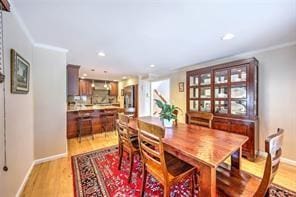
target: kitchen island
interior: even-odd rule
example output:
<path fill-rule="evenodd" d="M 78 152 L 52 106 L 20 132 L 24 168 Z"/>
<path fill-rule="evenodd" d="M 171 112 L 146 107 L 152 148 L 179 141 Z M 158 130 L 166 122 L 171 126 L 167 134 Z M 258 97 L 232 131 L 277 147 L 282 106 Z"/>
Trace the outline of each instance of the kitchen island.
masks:
<path fill-rule="evenodd" d="M 103 120 L 103 116 L 108 113 L 108 114 L 112 113 L 116 114 L 123 111 L 123 109 L 119 107 L 115 106 L 103 106 L 96 105 L 92 106 L 74 107 L 68 107 L 67 114 L 67 138 L 70 138 L 77 137 L 78 133 L 79 126 L 78 122 L 79 114 L 82 113 L 89 113 L 91 116 L 93 120 L 92 119 L 93 132 L 94 134 L 104 132 L 103 126 L 104 122 Z M 82 129 L 85 134 L 90 133 L 90 125 L 87 123 L 83 123 Z"/>

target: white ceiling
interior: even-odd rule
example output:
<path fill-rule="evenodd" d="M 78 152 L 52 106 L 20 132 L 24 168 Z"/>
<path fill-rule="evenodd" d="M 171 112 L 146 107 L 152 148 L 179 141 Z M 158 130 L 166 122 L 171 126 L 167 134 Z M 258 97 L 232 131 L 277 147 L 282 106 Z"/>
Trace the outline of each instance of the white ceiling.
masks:
<path fill-rule="evenodd" d="M 35 41 L 39 43 L 46 44 L 68 49 L 67 63 L 83 65 L 81 73 L 88 73 L 89 77 L 104 77 L 103 71 L 107 69 L 109 78 L 119 78 L 125 75 L 129 76 L 150 73 L 158 74 L 172 71 L 182 67 L 209 60 L 289 42 L 296 41 L 296 0 L 172 0 L 34 0 L 13 0 L 13 3 Z M 229 32 L 233 33 L 236 37 L 229 41 L 222 41 L 220 37 Z M 106 52 L 106 57 L 100 57 L 96 54 L 100 51 Z M 149 64 L 155 64 L 156 68 L 150 68 Z M 92 68 L 97 70 L 91 73 Z"/>

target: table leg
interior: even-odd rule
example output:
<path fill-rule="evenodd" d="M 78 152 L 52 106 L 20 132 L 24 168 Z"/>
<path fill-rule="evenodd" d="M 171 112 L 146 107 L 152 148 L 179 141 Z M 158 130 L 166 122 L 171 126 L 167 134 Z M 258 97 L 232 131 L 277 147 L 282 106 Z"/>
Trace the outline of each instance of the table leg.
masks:
<path fill-rule="evenodd" d="M 202 164 L 200 166 L 199 164 L 200 174 L 200 191 L 199 196 L 203 197 L 203 196 L 207 197 L 211 197 L 216 196 L 216 169 L 212 167 Z"/>
<path fill-rule="evenodd" d="M 241 165 L 242 149 L 241 147 L 231 155 L 231 168 L 240 169 Z"/>

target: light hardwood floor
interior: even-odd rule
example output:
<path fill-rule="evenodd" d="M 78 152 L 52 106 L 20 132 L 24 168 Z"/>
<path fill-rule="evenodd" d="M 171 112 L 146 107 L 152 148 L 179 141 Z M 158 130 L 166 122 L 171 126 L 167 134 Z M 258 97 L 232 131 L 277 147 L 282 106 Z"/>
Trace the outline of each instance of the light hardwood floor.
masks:
<path fill-rule="evenodd" d="M 76 139 L 72 139 L 68 140 L 68 157 L 63 158 L 52 161 L 47 162 L 37 165 L 34 167 L 27 183 L 21 196 L 32 197 L 48 197 L 56 197 L 73 196 L 73 184 L 72 175 L 71 160 L 71 156 L 74 155 L 94 150 L 109 146 L 116 145 L 118 141 L 117 136 L 112 132 L 108 133 L 106 138 L 104 134 L 100 134 L 95 136 L 95 140 L 92 140 L 91 137 L 84 137 L 80 144 Z M 294 191 L 296 191 L 296 167 L 295 167 L 281 163 L 278 173 L 275 178 L 274 183 Z M 242 163 L 242 169 L 256 175 L 260 177 L 263 175 L 263 171 L 265 162 L 264 158 L 258 158 L 256 162 L 250 162 L 244 159 Z"/>

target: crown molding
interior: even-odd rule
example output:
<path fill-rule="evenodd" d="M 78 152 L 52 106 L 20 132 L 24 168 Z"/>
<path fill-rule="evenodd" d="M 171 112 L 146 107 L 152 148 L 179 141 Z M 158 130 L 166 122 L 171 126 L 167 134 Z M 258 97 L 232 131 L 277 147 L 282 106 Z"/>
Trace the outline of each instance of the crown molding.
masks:
<path fill-rule="evenodd" d="M 13 2 L 13 0 L 8 0 L 11 6 L 11 12 L 15 17 L 19 24 L 21 28 L 24 32 L 26 36 L 34 47 L 36 47 L 48 49 L 61 52 L 67 53 L 68 51 L 69 50 L 64 48 L 48 45 L 49 44 L 36 43 L 32 36 L 32 35 L 25 24 L 21 17 L 18 13 L 18 11 Z"/>
<path fill-rule="evenodd" d="M 40 43 L 35 43 L 34 46 L 35 47 L 41 48 L 48 49 L 60 52 L 66 53 L 70 50 L 59 47 L 49 45 Z"/>

